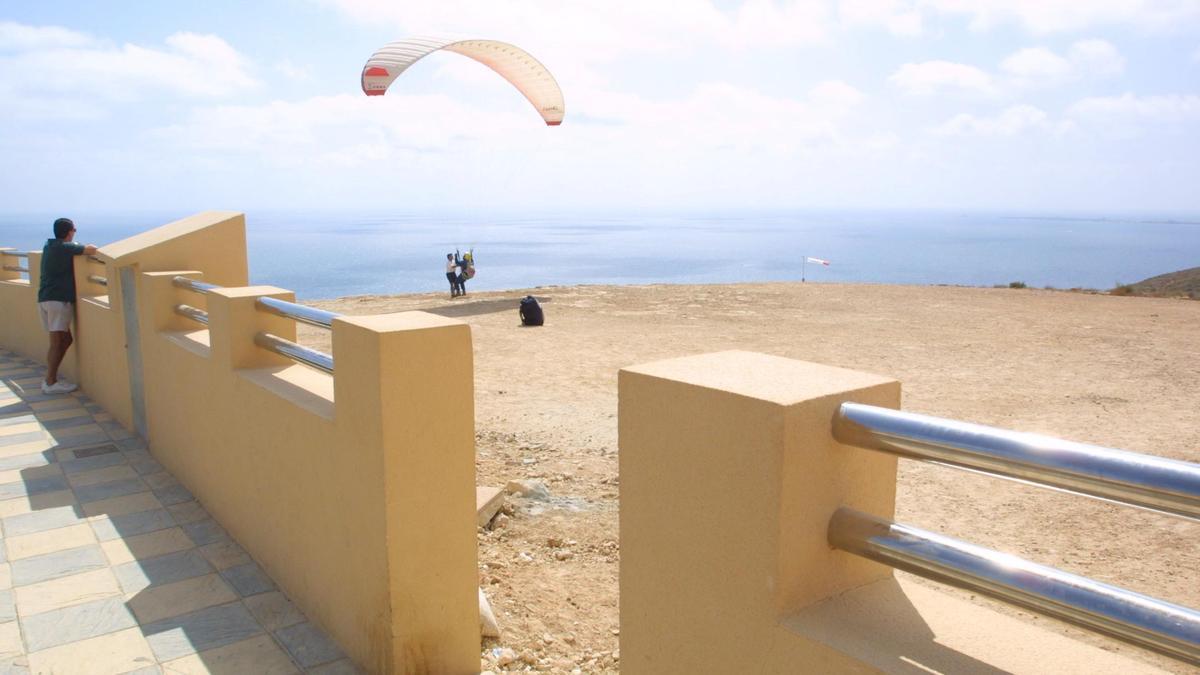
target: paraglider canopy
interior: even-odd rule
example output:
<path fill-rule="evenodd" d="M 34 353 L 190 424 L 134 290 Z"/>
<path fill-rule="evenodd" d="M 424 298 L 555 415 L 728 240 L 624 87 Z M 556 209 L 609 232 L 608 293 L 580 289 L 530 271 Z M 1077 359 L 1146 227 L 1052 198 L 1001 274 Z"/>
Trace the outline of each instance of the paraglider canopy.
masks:
<path fill-rule="evenodd" d="M 552 74 L 538 61 L 527 52 L 511 44 L 493 40 L 422 36 L 389 43 L 374 53 L 364 66 L 361 77 L 362 89 L 367 96 L 383 95 L 398 76 L 414 63 L 429 54 L 440 50 L 451 51 L 471 58 L 489 67 L 514 85 L 530 102 L 550 127 L 560 125 L 566 113 L 562 92 Z"/>

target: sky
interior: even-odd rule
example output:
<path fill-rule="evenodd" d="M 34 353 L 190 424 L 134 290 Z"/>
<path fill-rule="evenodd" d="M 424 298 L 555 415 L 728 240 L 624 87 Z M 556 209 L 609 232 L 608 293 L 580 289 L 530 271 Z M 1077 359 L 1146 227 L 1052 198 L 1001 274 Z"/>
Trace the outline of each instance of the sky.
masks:
<path fill-rule="evenodd" d="M 451 211 L 456 209 L 545 210 L 968 209 L 1031 212 L 1200 213 L 1200 0 L 408 0 L 210 0 L 206 3 L 41 1 L 0 3 L 0 212 L 264 209 Z M 564 92 L 567 116 L 561 127 L 548 128 L 520 94 L 487 67 L 454 53 L 436 53 L 415 64 L 382 98 L 362 95 L 359 78 L 365 59 L 387 42 L 430 32 L 512 41 L 550 68 Z"/>

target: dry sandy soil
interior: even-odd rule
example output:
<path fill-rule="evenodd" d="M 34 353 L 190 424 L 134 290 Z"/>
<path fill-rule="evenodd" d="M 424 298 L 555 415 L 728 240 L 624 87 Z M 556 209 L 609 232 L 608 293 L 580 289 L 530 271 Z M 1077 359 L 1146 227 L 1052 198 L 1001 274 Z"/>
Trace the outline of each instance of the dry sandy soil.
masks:
<path fill-rule="evenodd" d="M 528 477 L 547 483 L 550 501 L 510 499 L 507 523 L 479 532 L 480 579 L 500 620 L 504 640 L 485 643 L 483 666 L 495 669 L 600 672 L 619 670 L 618 579 L 617 370 L 625 366 L 682 355 L 731 349 L 751 350 L 887 375 L 902 381 L 905 410 L 1200 462 L 1200 302 L 1031 290 L 787 283 L 742 285 L 535 288 L 548 318 L 542 328 L 521 328 L 516 308 L 523 291 L 472 294 L 452 301 L 443 295 L 347 298 L 313 304 L 355 315 L 422 309 L 462 319 L 472 326 L 475 347 L 478 482 L 490 486 Z M 901 461 L 897 520 L 1019 555 L 1193 607 L 1200 607 L 1200 524 L 915 462 Z M 1087 635 L 1102 646 L 1181 673 L 1170 661 Z M 1082 632 L 1005 606 L 1002 610 L 1077 636 Z M 328 333 L 306 329 L 300 339 L 311 346 L 328 349 Z M 525 657 L 499 669 L 493 655 L 499 646 Z"/>

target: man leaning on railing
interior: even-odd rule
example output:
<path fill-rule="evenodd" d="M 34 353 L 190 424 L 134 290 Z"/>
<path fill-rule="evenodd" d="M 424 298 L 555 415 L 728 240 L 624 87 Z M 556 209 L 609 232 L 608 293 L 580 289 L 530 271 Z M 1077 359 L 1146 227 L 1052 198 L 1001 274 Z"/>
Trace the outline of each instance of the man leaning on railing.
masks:
<path fill-rule="evenodd" d="M 70 329 L 76 297 L 75 279 L 73 265 L 75 256 L 96 254 L 97 246 L 80 244 L 73 241 L 76 231 L 73 221 L 67 218 L 58 218 L 53 225 L 55 238 L 47 240 L 43 250 L 38 301 L 41 319 L 51 338 L 47 358 L 47 373 L 41 389 L 46 394 L 64 394 L 77 390 L 77 385 L 58 378 L 58 369 L 73 341 Z"/>

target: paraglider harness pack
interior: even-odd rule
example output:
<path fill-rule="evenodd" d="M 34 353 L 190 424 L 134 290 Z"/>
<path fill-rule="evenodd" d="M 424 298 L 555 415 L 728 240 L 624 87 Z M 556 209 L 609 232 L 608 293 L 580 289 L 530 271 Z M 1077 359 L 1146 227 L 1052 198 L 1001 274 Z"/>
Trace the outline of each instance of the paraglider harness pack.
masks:
<path fill-rule="evenodd" d="M 520 301 L 519 312 L 523 326 L 542 326 L 544 323 L 544 316 L 543 311 L 536 299 L 532 296 L 527 296 Z"/>

